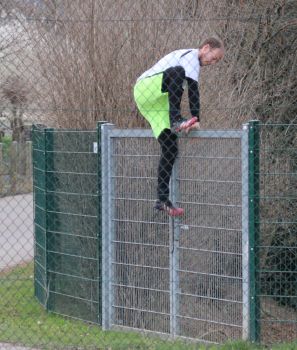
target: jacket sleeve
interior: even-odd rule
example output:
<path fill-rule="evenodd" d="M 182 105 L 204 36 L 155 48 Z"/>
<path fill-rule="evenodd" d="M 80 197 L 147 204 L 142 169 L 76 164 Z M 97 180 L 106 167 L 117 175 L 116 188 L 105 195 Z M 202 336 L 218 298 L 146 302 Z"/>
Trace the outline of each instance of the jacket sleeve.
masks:
<path fill-rule="evenodd" d="M 200 116 L 199 118 L 200 110 L 200 96 L 199 91 L 198 82 L 192 79 L 187 77 L 188 87 L 189 109 L 190 107 L 191 114 L 193 117 L 197 117 L 198 119 L 199 122 L 200 120 Z"/>

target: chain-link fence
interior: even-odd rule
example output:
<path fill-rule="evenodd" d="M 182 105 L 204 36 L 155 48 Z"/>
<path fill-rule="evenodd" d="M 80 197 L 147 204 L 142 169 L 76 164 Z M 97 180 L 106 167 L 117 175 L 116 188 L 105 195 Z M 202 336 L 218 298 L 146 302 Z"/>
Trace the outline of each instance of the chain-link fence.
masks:
<path fill-rule="evenodd" d="M 242 339 L 266 344 L 297 341 L 296 180 L 296 107 L 297 9 L 295 0 L 231 1 L 161 0 L 86 0 L 0 0 L 0 300 L 0 349 L 6 342 L 42 348 L 171 348 L 174 341 L 217 343 Z M 176 342 L 175 346 L 182 348 L 192 346 Z M 253 119 L 261 121 L 244 124 Z"/>

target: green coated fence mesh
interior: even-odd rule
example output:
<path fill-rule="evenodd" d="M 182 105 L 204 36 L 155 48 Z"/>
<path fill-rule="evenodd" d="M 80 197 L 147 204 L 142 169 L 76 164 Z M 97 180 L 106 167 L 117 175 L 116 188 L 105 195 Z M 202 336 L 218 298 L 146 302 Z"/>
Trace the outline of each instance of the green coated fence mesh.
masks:
<path fill-rule="evenodd" d="M 260 136 L 259 207 L 259 229 L 256 248 L 257 262 L 256 281 L 258 302 L 257 311 L 258 339 L 268 342 L 275 342 L 281 333 L 284 341 L 291 341 L 297 338 L 297 214 L 297 125 L 271 125 L 260 125 Z"/>
<path fill-rule="evenodd" d="M 35 292 L 38 299 L 48 310 L 93 322 L 98 322 L 98 315 L 100 315 L 99 285 L 100 267 L 100 241 L 98 237 L 99 232 L 98 197 L 97 191 L 98 183 L 97 157 L 92 148 L 98 134 L 94 131 L 79 131 L 44 129 L 35 129 L 33 140 L 35 207 L 35 246 L 36 250 L 35 259 Z"/>

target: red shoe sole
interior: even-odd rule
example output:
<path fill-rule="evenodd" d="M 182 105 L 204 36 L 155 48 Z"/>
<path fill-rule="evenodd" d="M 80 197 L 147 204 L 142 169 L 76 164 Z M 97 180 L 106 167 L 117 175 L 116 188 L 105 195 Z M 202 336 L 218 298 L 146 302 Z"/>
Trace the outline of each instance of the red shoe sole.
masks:
<path fill-rule="evenodd" d="M 176 130 L 178 132 L 182 130 L 184 130 L 188 128 L 194 124 L 198 121 L 197 117 L 194 117 L 190 119 L 186 122 L 184 122 L 184 127 L 181 128 L 181 127 Z"/>
<path fill-rule="evenodd" d="M 182 216 L 184 213 L 184 209 L 180 208 L 176 208 L 174 209 L 170 209 L 167 211 L 169 216 L 175 217 L 178 216 Z"/>

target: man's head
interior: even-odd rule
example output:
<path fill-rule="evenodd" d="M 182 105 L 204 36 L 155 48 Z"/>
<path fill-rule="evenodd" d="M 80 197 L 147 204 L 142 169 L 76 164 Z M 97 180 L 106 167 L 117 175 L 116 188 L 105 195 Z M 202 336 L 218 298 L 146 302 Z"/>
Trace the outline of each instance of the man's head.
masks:
<path fill-rule="evenodd" d="M 199 46 L 199 52 L 198 56 L 200 63 L 201 66 L 205 66 L 214 64 L 221 60 L 224 56 L 224 46 L 222 42 L 218 39 L 212 37 L 207 39 Z"/>

